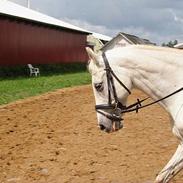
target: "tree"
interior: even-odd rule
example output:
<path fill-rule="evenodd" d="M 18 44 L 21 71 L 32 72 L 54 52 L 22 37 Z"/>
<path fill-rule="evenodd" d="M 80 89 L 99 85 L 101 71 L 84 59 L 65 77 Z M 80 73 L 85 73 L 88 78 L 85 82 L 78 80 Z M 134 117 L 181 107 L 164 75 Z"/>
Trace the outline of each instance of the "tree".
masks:
<path fill-rule="evenodd" d="M 174 45 L 178 44 L 178 41 L 176 40 L 172 41 L 167 42 L 169 43 L 162 43 L 162 46 L 165 47 L 169 47 L 173 48 L 174 46 Z"/>

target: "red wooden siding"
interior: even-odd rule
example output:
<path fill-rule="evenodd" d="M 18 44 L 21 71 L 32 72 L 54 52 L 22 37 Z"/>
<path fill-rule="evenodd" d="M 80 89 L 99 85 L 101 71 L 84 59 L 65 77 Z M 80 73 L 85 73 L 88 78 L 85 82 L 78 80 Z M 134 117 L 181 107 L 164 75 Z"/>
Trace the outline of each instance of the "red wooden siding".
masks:
<path fill-rule="evenodd" d="M 35 64 L 58 63 L 63 63 L 84 62 L 88 59 L 85 51 L 86 42 L 86 38 L 87 34 L 82 33 L 54 27 L 52 27 L 40 24 L 36 24 L 20 20 L 10 20 L 12 18 L 0 17 L 0 65 L 5 65 L 26 64 L 30 63 Z"/>

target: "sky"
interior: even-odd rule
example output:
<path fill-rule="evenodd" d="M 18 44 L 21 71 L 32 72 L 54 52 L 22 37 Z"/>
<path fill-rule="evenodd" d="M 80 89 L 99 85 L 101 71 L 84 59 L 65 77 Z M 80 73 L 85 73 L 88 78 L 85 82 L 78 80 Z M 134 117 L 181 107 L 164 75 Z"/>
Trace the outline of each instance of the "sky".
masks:
<path fill-rule="evenodd" d="M 183 0 L 30 0 L 30 8 L 38 11 L 45 14 L 49 15 L 85 29 L 113 37 L 117 35 L 119 32 L 123 32 L 135 35 L 140 37 L 145 38 L 160 45 L 164 42 L 166 43 L 172 40 L 178 40 L 178 42 L 183 42 Z M 28 0 L 9 0 L 25 6 L 27 1 Z"/>

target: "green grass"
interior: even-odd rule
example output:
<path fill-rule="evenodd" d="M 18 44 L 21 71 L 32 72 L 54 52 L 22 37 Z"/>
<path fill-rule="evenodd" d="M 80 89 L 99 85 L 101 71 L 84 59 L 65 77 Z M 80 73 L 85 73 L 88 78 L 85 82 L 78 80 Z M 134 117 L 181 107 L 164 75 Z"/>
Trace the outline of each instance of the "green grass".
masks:
<path fill-rule="evenodd" d="M 0 79 L 0 105 L 2 104 L 6 104 L 10 102 L 15 101 L 19 99 L 23 99 L 27 97 L 32 96 L 38 95 L 49 91 L 53 91 L 53 90 L 62 88 L 66 87 L 70 87 L 80 85 L 89 84 L 91 81 L 89 73 L 82 71 L 84 72 L 74 73 L 68 73 L 57 75 L 36 77 L 19 77 L 14 79 L 10 78 L 6 78 Z"/>

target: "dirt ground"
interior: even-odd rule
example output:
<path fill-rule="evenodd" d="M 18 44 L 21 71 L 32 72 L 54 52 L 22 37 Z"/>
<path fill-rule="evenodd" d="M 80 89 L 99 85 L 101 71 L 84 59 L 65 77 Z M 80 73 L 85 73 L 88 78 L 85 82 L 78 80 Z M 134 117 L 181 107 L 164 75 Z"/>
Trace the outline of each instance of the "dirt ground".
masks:
<path fill-rule="evenodd" d="M 108 134 L 101 131 L 97 128 L 96 114 L 94 108 L 94 100 L 91 86 L 77 87 L 59 90 L 35 97 L 33 97 L 0 107 L 0 183 L 151 183 L 157 174 L 169 159 L 176 149 L 178 142 L 171 132 L 169 118 L 165 111 L 157 105 L 144 109 L 138 114 L 133 113 L 125 115 L 124 128 L 115 133 Z M 142 92 L 135 90 L 129 100 L 131 102 L 135 100 L 137 96 L 141 98 L 146 97 Z M 183 170 L 171 183 L 183 183 Z"/>

